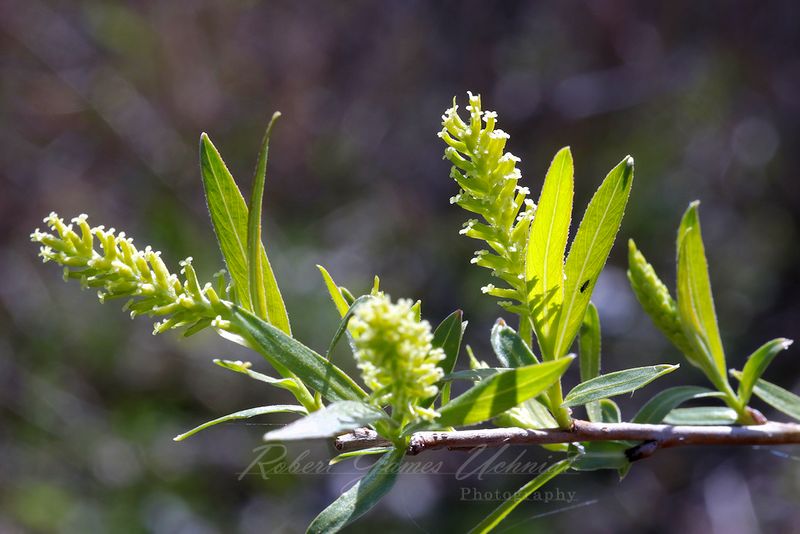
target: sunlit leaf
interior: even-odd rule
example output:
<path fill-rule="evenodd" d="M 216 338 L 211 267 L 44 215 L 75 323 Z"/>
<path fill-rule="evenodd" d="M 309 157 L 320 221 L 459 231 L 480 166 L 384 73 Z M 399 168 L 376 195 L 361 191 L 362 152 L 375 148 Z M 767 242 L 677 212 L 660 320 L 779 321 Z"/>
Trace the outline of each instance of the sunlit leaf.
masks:
<path fill-rule="evenodd" d="M 503 371 L 483 380 L 464 393 L 440 408 L 440 416 L 436 421 L 437 426 L 462 426 L 476 424 L 489 419 L 541 393 L 558 380 L 568 367 L 574 357 L 570 356 L 557 360 Z"/>
<path fill-rule="evenodd" d="M 247 254 L 250 296 L 255 314 L 286 332 L 290 333 L 289 321 L 284 302 L 262 243 L 261 217 L 270 137 L 272 129 L 280 113 L 276 112 L 270 121 L 263 139 L 254 176 L 253 185 L 249 208 L 247 228 Z"/>
<path fill-rule="evenodd" d="M 209 421 L 173 438 L 176 441 L 181 441 L 205 429 L 218 424 L 230 421 L 244 419 L 260 415 L 276 413 L 290 413 L 306 415 L 308 414 L 307 410 L 302 406 L 286 405 L 274 405 L 248 409 L 240 411 Z"/>
<path fill-rule="evenodd" d="M 530 230 L 527 251 L 525 276 L 527 281 L 532 284 L 529 295 L 532 298 L 542 298 L 549 292 L 553 292 L 548 306 L 542 306 L 532 318 L 537 327 L 538 332 L 546 332 L 552 321 L 553 313 L 561 303 L 563 298 L 564 266 L 564 256 L 569 233 L 572 210 L 574 179 L 573 161 L 569 146 L 558 151 L 551 163 L 546 175 Z"/>
<path fill-rule="evenodd" d="M 253 311 L 250 290 L 247 251 L 248 219 L 249 213 L 244 199 L 231 174 L 208 136 L 203 133 L 200 142 L 200 155 L 201 171 L 207 204 L 217 239 L 237 296 L 243 308 L 249 311 Z M 263 272 L 262 276 L 266 287 L 271 288 L 273 304 L 277 310 L 274 317 L 270 316 L 269 321 L 288 334 L 291 334 L 288 320 L 282 300 L 278 303 L 280 296 L 265 250 L 262 245 L 261 265 Z M 283 308 L 283 313 L 279 313 L 279 308 Z"/>
<path fill-rule="evenodd" d="M 679 365 L 662 365 L 634 368 L 602 375 L 578 385 L 569 392 L 565 398 L 564 406 L 576 406 L 617 395 L 628 393 L 640 388 L 658 378 L 677 369 Z"/>
<path fill-rule="evenodd" d="M 379 409 L 363 402 L 355 401 L 336 401 L 324 408 L 311 413 L 305 417 L 276 430 L 266 433 L 264 437 L 265 441 L 288 441 L 329 438 L 360 427 L 366 426 L 388 417 L 386 413 Z"/>
<path fill-rule="evenodd" d="M 699 356 L 707 360 L 702 367 L 717 387 L 723 390 L 727 384 L 725 357 L 717 323 L 698 213 L 699 202 L 695 201 L 690 204 L 682 219 L 678 234 L 677 303 L 680 319 L 687 338 L 697 349 Z"/>
<path fill-rule="evenodd" d="M 738 397 L 743 404 L 747 404 L 749 401 L 756 382 L 759 379 L 776 355 L 783 350 L 785 350 L 792 344 L 792 340 L 782 338 L 778 338 L 764 344 L 749 357 L 742 371 L 738 391 Z"/>
<path fill-rule="evenodd" d="M 558 323 L 552 343 L 552 352 L 555 358 L 567 353 L 578 332 L 599 275 L 605 264 L 619 228 L 629 196 L 633 180 L 634 168 L 633 158 L 629 156 L 622 160 L 606 177 L 590 201 L 570 248 L 565 265 L 564 300 L 559 312 Z"/>
<path fill-rule="evenodd" d="M 342 290 L 334 281 L 326 269 L 320 265 L 317 266 L 323 278 L 325 284 L 334 303 L 334 304 L 342 317 L 346 314 L 350 306 L 345 297 Z"/>
<path fill-rule="evenodd" d="M 337 532 L 347 525 L 361 516 L 372 508 L 394 485 L 399 469 L 405 455 L 405 450 L 395 449 L 376 462 L 364 477 L 332 503 L 315 518 L 306 531 L 310 534 L 325 534 Z"/>

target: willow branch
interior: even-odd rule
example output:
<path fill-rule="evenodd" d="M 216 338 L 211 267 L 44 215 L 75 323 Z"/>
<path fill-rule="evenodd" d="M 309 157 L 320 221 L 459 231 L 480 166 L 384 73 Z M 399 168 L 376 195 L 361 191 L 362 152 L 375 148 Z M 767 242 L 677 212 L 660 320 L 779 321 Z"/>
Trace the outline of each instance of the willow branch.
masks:
<path fill-rule="evenodd" d="M 641 442 L 625 451 L 632 462 L 646 457 L 663 448 L 694 445 L 737 446 L 800 444 L 800 424 L 769 422 L 761 425 L 743 426 L 695 426 L 623 423 L 611 424 L 574 420 L 572 429 L 551 429 L 533 430 L 517 428 L 497 428 L 440 432 L 425 431 L 412 434 L 408 447 L 408 455 L 416 455 L 425 451 L 445 448 L 452 449 L 471 449 L 477 447 L 498 447 L 506 445 L 533 445 L 580 442 L 609 441 L 624 441 Z M 370 429 L 358 429 L 335 439 L 335 447 L 342 452 L 354 451 L 371 447 L 391 445 Z"/>

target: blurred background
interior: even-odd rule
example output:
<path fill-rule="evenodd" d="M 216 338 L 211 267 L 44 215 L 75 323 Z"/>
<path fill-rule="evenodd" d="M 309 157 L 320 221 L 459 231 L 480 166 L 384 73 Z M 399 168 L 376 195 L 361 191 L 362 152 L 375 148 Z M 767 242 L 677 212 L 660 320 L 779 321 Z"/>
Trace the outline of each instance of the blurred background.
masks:
<path fill-rule="evenodd" d="M 329 475 L 261 477 L 251 466 L 265 428 L 289 420 L 279 416 L 217 427 L 178 444 L 171 437 L 209 419 L 234 411 L 288 399 L 271 388 L 212 365 L 212 357 L 251 359 L 262 372 L 268 365 L 209 332 L 185 340 L 172 333 L 153 338 L 147 319 L 129 320 L 115 302 L 99 305 L 93 293 L 63 282 L 57 267 L 40 264 L 28 235 L 52 209 L 68 218 L 87 211 L 91 223 L 117 227 L 162 251 L 170 266 L 190 254 L 204 279 L 223 266 L 204 204 L 196 141 L 206 131 L 247 193 L 263 128 L 275 109 L 284 114 L 273 138 L 266 193 L 264 234 L 298 339 L 322 351 L 339 323 L 314 264 L 320 263 L 353 292 L 366 291 L 376 273 L 389 294 L 424 299 L 423 315 L 435 324 L 456 307 L 470 320 L 466 341 L 489 363 L 488 328 L 503 311 L 479 292 L 489 275 L 468 263 L 477 244 L 457 235 L 467 215 L 447 201 L 456 191 L 437 135 L 442 111 L 469 90 L 482 94 L 486 109 L 496 109 L 535 200 L 551 155 L 568 143 L 576 159 L 576 219 L 605 173 L 628 153 L 636 157 L 636 181 L 621 233 L 594 296 L 602 317 L 604 370 L 680 360 L 638 308 L 625 280 L 626 240 L 632 236 L 669 285 L 674 286 L 674 236 L 682 211 L 698 198 L 721 328 L 732 367 L 769 338 L 798 336 L 800 170 L 800 5 L 795 2 L 639 2 L 616 0 L 550 2 L 161 2 L 0 0 L 0 508 L 0 532 L 152 532 L 156 533 L 299 532 L 356 475 L 352 465 L 342 464 Z M 558 489 L 575 492 L 573 502 L 526 502 L 508 522 L 509 531 L 646 532 L 800 532 L 800 451 L 796 449 L 713 449 L 668 450 L 636 466 L 620 485 L 615 473 L 591 473 L 559 478 Z M 488 476 L 463 480 L 447 473 L 403 476 L 388 498 L 350 531 L 459 532 L 469 528 L 498 503 L 463 501 L 463 488 L 506 491 L 521 486 L 525 476 Z M 696 369 L 687 365 L 620 404 L 627 418 L 656 390 L 677 383 L 705 384 Z M 792 349 L 773 364 L 765 378 L 800 391 L 799 349 Z M 457 454 L 430 453 L 451 474 L 464 459 Z M 307 460 L 326 462 L 331 450 L 311 447 Z M 548 459 L 545 451 L 515 449 L 536 462 Z M 286 454 L 290 460 L 305 451 L 304 444 Z M 352 370 L 346 350 L 336 360 Z M 786 419 L 754 401 L 770 417 Z"/>

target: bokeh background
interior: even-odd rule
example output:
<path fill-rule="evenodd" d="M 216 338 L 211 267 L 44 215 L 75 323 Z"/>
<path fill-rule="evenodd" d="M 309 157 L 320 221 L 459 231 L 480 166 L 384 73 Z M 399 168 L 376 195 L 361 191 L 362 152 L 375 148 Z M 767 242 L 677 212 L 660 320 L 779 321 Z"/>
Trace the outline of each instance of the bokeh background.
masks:
<path fill-rule="evenodd" d="M 252 359 L 262 371 L 267 364 L 206 332 L 186 341 L 171 333 L 154 338 L 147 320 L 130 321 L 114 302 L 99 306 L 93 294 L 62 282 L 57 268 L 40 264 L 28 235 L 52 209 L 67 217 L 86 211 L 93 223 L 114 226 L 161 250 L 172 265 L 189 254 L 205 278 L 222 267 L 202 195 L 196 142 L 207 131 L 247 192 L 262 130 L 274 109 L 284 112 L 272 145 L 266 197 L 265 238 L 298 338 L 321 351 L 338 323 L 314 264 L 325 264 L 340 284 L 363 292 L 377 273 L 389 294 L 424 299 L 424 315 L 435 323 L 458 306 L 470 321 L 466 340 L 489 362 L 488 330 L 502 310 L 479 292 L 487 273 L 468 264 L 475 244 L 456 234 L 467 215 L 447 201 L 455 191 L 437 134 L 441 112 L 469 89 L 482 94 L 486 108 L 496 109 L 535 199 L 550 158 L 560 146 L 571 145 L 576 161 L 576 207 L 578 214 L 605 173 L 627 153 L 636 157 L 636 180 L 621 234 L 595 295 L 604 329 L 604 370 L 680 360 L 637 308 L 625 280 L 625 240 L 632 236 L 672 287 L 674 283 L 674 233 L 687 202 L 698 198 L 721 327 L 731 365 L 741 366 L 748 353 L 773 336 L 798 337 L 800 170 L 800 6 L 795 2 L 638 2 L 617 0 L 546 2 L 198 2 L 1 0 L 0 5 L 0 521 L 0 532 L 68 532 L 241 533 L 301 531 L 353 475 L 348 465 L 327 476 L 238 476 L 253 460 L 264 429 L 287 418 L 221 426 L 178 444 L 171 437 L 203 421 L 244 408 L 288 400 L 266 386 L 212 365 L 212 357 Z M 620 485 L 612 472 L 565 477 L 556 485 L 576 495 L 574 502 L 525 503 L 509 522 L 510 531 L 647 532 L 800 532 L 800 452 L 790 449 L 667 450 L 636 466 Z M 499 475 L 463 481 L 444 474 L 403 476 L 391 496 L 350 531 L 463 532 L 497 503 L 461 501 L 462 488 L 513 490 L 526 478 Z M 654 391 L 677 382 L 703 384 L 701 375 L 686 364 L 679 371 L 620 403 L 628 417 Z M 795 391 L 800 390 L 800 362 L 794 349 L 779 357 L 765 377 Z M 452 472 L 462 460 L 454 454 L 433 453 Z M 310 459 L 325 461 L 330 450 L 312 446 Z M 547 454 L 531 449 L 525 458 L 547 460 Z M 345 351 L 336 360 L 352 368 Z"/>

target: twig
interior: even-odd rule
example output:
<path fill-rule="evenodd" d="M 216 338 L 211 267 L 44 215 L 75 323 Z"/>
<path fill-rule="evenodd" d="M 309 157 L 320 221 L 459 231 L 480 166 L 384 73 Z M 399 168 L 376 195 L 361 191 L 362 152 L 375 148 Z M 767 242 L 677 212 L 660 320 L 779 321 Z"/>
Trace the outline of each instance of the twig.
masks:
<path fill-rule="evenodd" d="M 494 447 L 511 445 L 549 444 L 594 441 L 625 441 L 642 442 L 625 451 L 631 461 L 648 457 L 661 448 L 691 445 L 763 445 L 800 444 L 800 424 L 769 422 L 761 425 L 743 426 L 682 426 L 626 423 L 608 424 L 575 420 L 571 429 L 554 429 L 532 430 L 517 428 L 498 428 L 441 432 L 422 431 L 412 435 L 408 447 L 408 455 L 416 455 L 424 451 L 444 448 L 453 449 L 469 449 L 481 446 Z M 369 429 L 358 429 L 335 439 L 335 447 L 342 452 L 353 451 L 371 447 L 391 445 Z"/>

